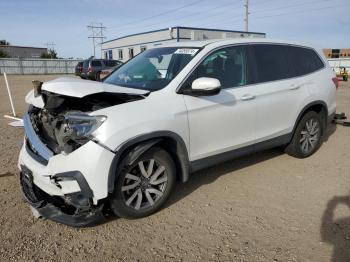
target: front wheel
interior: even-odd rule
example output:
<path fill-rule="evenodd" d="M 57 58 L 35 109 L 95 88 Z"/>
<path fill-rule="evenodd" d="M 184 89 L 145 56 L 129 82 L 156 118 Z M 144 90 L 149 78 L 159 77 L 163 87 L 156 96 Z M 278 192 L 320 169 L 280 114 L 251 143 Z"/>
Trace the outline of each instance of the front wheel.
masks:
<path fill-rule="evenodd" d="M 323 128 L 322 119 L 319 114 L 313 111 L 310 111 L 305 114 L 299 122 L 294 134 L 292 140 L 285 150 L 289 155 L 299 158 L 305 158 L 311 155 L 317 151 L 320 145 L 323 132 Z"/>
<path fill-rule="evenodd" d="M 157 211 L 165 202 L 168 198 L 175 183 L 176 178 L 175 167 L 174 163 L 170 155 L 164 150 L 155 146 L 145 153 L 129 167 L 120 167 L 123 168 L 117 179 L 117 183 L 112 197 L 110 201 L 112 210 L 117 216 L 125 218 L 139 218 L 147 216 Z"/>

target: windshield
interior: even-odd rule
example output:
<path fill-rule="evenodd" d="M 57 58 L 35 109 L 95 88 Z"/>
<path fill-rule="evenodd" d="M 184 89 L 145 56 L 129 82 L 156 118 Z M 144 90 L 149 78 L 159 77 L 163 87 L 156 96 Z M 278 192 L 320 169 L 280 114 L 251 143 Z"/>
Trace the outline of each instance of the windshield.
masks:
<path fill-rule="evenodd" d="M 158 48 L 146 50 L 125 64 L 120 67 L 104 80 L 104 83 L 108 83 L 125 87 L 154 91 L 160 90 L 170 83 L 176 76 L 189 62 L 195 55 L 199 49 L 195 48 L 163 47 L 165 48 Z"/>

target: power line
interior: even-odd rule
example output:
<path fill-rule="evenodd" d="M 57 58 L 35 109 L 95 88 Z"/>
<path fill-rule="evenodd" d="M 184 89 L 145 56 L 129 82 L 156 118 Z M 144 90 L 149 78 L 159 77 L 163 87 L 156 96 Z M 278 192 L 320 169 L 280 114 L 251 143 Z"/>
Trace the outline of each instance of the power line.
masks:
<path fill-rule="evenodd" d="M 200 16 L 204 14 L 210 12 L 208 13 L 212 13 L 214 9 L 215 10 L 225 8 L 227 9 L 228 6 L 232 6 L 232 8 L 236 7 L 241 6 L 241 3 L 236 2 L 235 3 L 231 2 L 230 3 L 223 5 L 221 4 L 217 6 L 212 7 L 212 8 L 192 13 L 190 15 L 186 14 L 187 15 L 177 17 L 173 19 L 169 19 L 154 23 L 141 26 L 144 28 L 152 27 L 153 26 L 170 22 L 179 21 L 180 19 L 182 23 L 184 17 L 186 22 L 186 20 L 189 20 L 185 18 L 189 18 L 190 20 L 194 20 L 193 17 Z M 213 15 L 211 14 L 210 17 L 211 18 L 218 16 L 222 16 L 222 12 L 218 13 Z M 135 25 L 132 27 L 136 27 L 140 25 Z M 198 21 L 198 17 L 196 20 Z M 123 31 L 126 29 L 122 30 Z"/>
<path fill-rule="evenodd" d="M 109 27 L 112 28 L 118 28 L 127 26 L 133 24 L 138 23 L 152 19 L 167 14 L 177 11 L 178 11 L 187 7 L 195 5 L 199 3 L 201 3 L 207 0 L 199 0 L 192 2 L 188 4 L 166 11 L 160 13 L 147 17 L 137 20 L 127 23 L 116 26 Z"/>
<path fill-rule="evenodd" d="M 103 34 L 106 29 L 106 27 L 101 23 L 98 24 L 100 25 L 94 25 L 96 24 L 92 23 L 91 24 L 87 26 L 88 30 L 89 30 L 93 33 L 87 38 L 92 39 L 93 45 L 93 50 L 94 57 L 96 56 L 95 49 L 96 49 L 96 45 L 100 44 L 101 46 L 103 39 L 107 38 Z M 102 49 L 101 52 L 102 54 Z"/>
<path fill-rule="evenodd" d="M 228 24 L 239 20 L 244 18 L 245 26 L 245 30 L 248 31 L 249 29 L 249 18 L 251 15 L 250 9 L 249 0 L 245 0 L 245 14 L 232 16 L 232 11 L 230 14 L 231 17 L 222 19 L 213 24 L 205 25 L 208 27 L 216 26 L 217 25 Z M 188 21 L 194 20 L 193 17 L 196 16 L 201 16 L 216 9 L 227 7 L 233 4 L 232 1 L 230 4 L 224 5 L 215 6 L 209 9 L 178 17 L 171 19 L 164 20 L 160 22 L 153 23 L 146 25 L 142 25 L 143 28 L 151 27 L 160 24 L 164 24 L 168 22 L 179 21 L 183 21 L 184 17 L 186 22 L 186 20 L 191 19 Z M 165 15 L 198 3 L 202 1 L 195 1 L 191 3 L 181 7 L 164 12 L 132 22 L 125 24 L 119 26 L 129 26 L 134 25 L 133 27 L 139 26 L 139 23 L 143 21 L 150 20 L 153 18 Z M 259 15 L 261 12 L 265 13 L 272 10 L 290 9 L 289 8 L 307 5 L 315 3 L 331 1 L 329 0 L 318 0 L 316 1 L 306 2 L 283 6 L 269 8 L 265 8 L 254 13 Z M 308 11 L 305 9 L 299 10 L 295 10 L 292 12 L 263 16 L 251 17 L 250 20 L 255 18 L 259 19 L 264 18 L 276 16 L 286 15 L 294 13 L 303 12 Z M 198 18 L 194 21 L 202 23 L 209 18 L 220 15 L 222 16 L 225 15 L 224 12 L 220 12 L 220 13 L 208 16 L 202 19 Z M 324 8 L 309 9 L 311 12 L 326 9 Z M 253 4 L 253 8 L 258 5 L 259 7 L 262 3 Z M 264 5 L 272 0 L 263 2 Z M 128 29 L 122 29 L 123 31 Z M 242 3 L 239 3 L 240 6 Z M 234 18 L 232 21 L 232 17 Z"/>
<path fill-rule="evenodd" d="M 287 12 L 278 14 L 262 16 L 254 17 L 254 19 L 262 19 L 266 18 L 282 16 L 294 14 L 292 15 L 298 15 L 304 13 L 321 11 L 326 9 L 335 8 L 343 7 L 338 5 L 339 6 L 330 6 L 318 8 L 311 9 L 307 9 L 301 10 L 297 12 L 295 10 L 292 12 Z M 214 25 L 210 25 L 213 26 L 227 24 L 232 23 L 232 21 L 228 21 L 220 23 Z M 234 21 L 239 21 L 239 19 L 235 19 Z"/>
<path fill-rule="evenodd" d="M 272 11 L 279 10 L 283 9 L 297 7 L 311 4 L 323 2 L 335 1 L 333 0 L 315 0 L 317 1 L 305 2 L 299 3 L 291 5 L 284 6 L 280 6 L 275 8 L 267 8 L 260 10 L 258 10 L 259 14 L 261 12 Z"/>
<path fill-rule="evenodd" d="M 292 14 L 298 15 L 298 14 L 307 12 L 322 11 L 320 10 L 330 9 L 338 7 L 343 7 L 341 6 L 337 6 L 331 5 L 333 6 L 327 6 L 319 8 L 306 9 L 298 11 L 295 10 L 291 12 L 288 12 L 276 14 L 271 15 L 261 16 L 255 17 L 255 19 L 267 18 L 280 16 Z"/>

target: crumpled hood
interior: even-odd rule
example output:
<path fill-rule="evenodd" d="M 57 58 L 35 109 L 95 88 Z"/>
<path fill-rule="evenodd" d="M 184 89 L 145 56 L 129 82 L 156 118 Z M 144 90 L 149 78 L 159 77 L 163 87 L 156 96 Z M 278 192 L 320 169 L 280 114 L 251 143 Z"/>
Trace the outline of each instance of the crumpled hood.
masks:
<path fill-rule="evenodd" d="M 99 82 L 69 77 L 63 77 L 43 83 L 42 90 L 62 95 L 81 98 L 92 94 L 105 92 L 110 93 L 119 93 L 140 95 L 144 95 L 149 93 L 150 91 L 131 88 L 128 88 L 110 84 L 106 84 L 102 82 Z"/>

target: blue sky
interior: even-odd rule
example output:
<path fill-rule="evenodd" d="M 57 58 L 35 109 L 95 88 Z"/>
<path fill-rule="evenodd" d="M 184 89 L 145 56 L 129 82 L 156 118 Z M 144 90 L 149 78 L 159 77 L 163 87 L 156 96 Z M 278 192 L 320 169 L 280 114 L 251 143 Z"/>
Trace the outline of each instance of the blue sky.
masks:
<path fill-rule="evenodd" d="M 102 23 L 107 27 L 105 34 L 108 40 L 129 34 L 174 26 L 186 26 L 215 28 L 237 30 L 243 30 L 244 0 L 203 0 L 199 1 L 191 0 L 163 1 L 159 0 L 123 0 L 28 0 L 0 0 L 0 39 L 5 39 L 14 45 L 37 46 L 43 46 L 47 42 L 54 42 L 59 56 L 84 58 L 90 56 L 93 52 L 92 42 L 88 38 L 89 32 L 86 26 L 92 22 Z M 350 48 L 350 0 L 250 0 L 249 31 L 266 32 L 268 37 L 304 41 L 313 43 L 324 48 Z M 173 11 L 179 7 L 184 7 L 179 10 Z"/>

